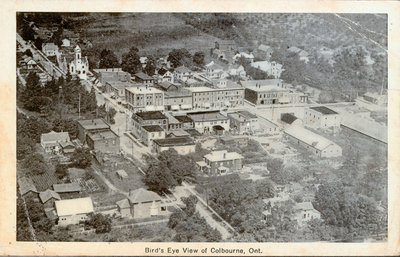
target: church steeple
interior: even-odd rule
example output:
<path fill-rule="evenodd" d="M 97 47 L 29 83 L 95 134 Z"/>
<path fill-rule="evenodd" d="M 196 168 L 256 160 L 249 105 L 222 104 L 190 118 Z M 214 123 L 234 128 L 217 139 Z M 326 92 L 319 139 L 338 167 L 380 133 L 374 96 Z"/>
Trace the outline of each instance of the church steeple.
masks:
<path fill-rule="evenodd" d="M 80 49 L 79 45 L 77 45 L 74 50 L 75 52 L 75 59 L 77 60 L 81 59 L 81 47 Z"/>

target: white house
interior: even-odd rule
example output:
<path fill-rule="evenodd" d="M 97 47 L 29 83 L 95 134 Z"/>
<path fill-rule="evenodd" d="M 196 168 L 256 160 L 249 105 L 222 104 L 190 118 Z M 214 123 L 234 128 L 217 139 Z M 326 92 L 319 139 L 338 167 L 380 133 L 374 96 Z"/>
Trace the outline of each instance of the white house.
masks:
<path fill-rule="evenodd" d="M 93 204 L 91 197 L 87 197 L 83 198 L 70 199 L 66 200 L 55 201 L 55 205 L 58 218 L 58 225 L 62 226 L 66 226 L 80 223 L 85 221 L 88 219 L 88 215 L 94 212 Z"/>
<path fill-rule="evenodd" d="M 71 43 L 69 39 L 63 39 L 62 41 L 62 45 L 60 46 L 65 47 L 70 47 Z"/>
<path fill-rule="evenodd" d="M 58 50 L 59 50 L 58 46 L 53 43 L 46 43 L 42 45 L 42 52 L 47 56 L 56 56 L 58 54 Z"/>
<path fill-rule="evenodd" d="M 281 74 L 282 73 L 284 69 L 281 67 L 283 67 L 281 64 L 277 63 L 274 61 L 271 62 L 267 61 L 259 61 L 251 63 L 251 66 L 259 69 L 267 73 L 268 75 L 273 76 L 275 77 L 273 78 L 280 78 Z"/>
<path fill-rule="evenodd" d="M 49 153 L 53 151 L 59 152 L 58 151 L 62 149 L 60 143 L 65 142 L 70 142 L 70 138 L 68 132 L 58 132 L 52 131 L 48 133 L 46 133 L 41 135 L 41 141 L 40 143 L 44 150 Z"/>
<path fill-rule="evenodd" d="M 315 107 L 310 107 L 305 109 L 304 118 L 304 124 L 307 126 L 314 128 L 329 129 L 327 128 L 339 129 L 340 127 L 341 118 L 339 114 L 331 109 L 328 108 L 324 106 L 319 106 Z"/>
<path fill-rule="evenodd" d="M 294 218 L 298 223 L 301 226 L 305 224 L 307 222 L 313 219 L 320 219 L 321 217 L 321 213 L 314 209 L 314 208 L 311 202 L 300 202 L 302 203 L 297 203 L 294 207 L 295 212 L 294 217 Z"/>

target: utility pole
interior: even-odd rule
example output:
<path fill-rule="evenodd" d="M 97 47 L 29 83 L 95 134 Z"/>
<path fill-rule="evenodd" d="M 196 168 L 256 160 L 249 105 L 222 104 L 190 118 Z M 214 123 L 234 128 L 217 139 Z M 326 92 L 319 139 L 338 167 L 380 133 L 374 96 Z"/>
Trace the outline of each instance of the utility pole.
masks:
<path fill-rule="evenodd" d="M 78 116 L 80 120 L 80 101 L 81 95 L 79 91 L 78 104 L 78 111 L 79 115 L 78 113 L 79 116 Z"/>

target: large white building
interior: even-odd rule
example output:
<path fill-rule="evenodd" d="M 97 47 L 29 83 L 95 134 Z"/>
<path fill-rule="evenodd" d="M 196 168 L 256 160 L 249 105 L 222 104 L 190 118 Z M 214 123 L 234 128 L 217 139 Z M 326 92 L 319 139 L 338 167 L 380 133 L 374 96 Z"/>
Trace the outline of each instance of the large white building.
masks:
<path fill-rule="evenodd" d="M 314 128 L 318 128 L 327 129 L 329 128 L 338 129 L 340 128 L 340 124 L 341 118 L 339 114 L 331 109 L 328 108 L 324 106 L 319 106 L 315 107 L 310 107 L 305 109 L 304 118 L 304 125 L 307 126 Z"/>
<path fill-rule="evenodd" d="M 342 156 L 342 148 L 338 145 L 331 141 L 311 131 L 299 126 L 293 125 L 286 128 L 284 132 L 292 143 L 301 147 L 314 154 L 319 157 L 328 157 L 326 158 L 334 157 L 338 157 Z"/>
<path fill-rule="evenodd" d="M 164 93 L 160 90 L 153 87 L 145 86 L 137 86 L 133 87 L 125 88 L 125 98 L 128 104 L 128 109 L 134 112 L 151 111 L 160 111 L 164 110 Z"/>
<path fill-rule="evenodd" d="M 68 72 L 72 75 L 76 75 L 81 79 L 87 80 L 87 74 L 89 69 L 89 65 L 87 57 L 82 57 L 81 49 L 78 44 L 74 49 L 74 50 L 73 54 L 67 53 L 69 54 L 64 54 L 58 55 L 57 59 L 60 67 L 64 72 Z"/>
<path fill-rule="evenodd" d="M 58 218 L 58 225 L 62 226 L 66 226 L 80 223 L 85 221 L 88 219 L 88 215 L 94 212 L 93 204 L 90 197 L 81 198 L 71 199 L 65 200 L 55 201 L 55 206 Z"/>

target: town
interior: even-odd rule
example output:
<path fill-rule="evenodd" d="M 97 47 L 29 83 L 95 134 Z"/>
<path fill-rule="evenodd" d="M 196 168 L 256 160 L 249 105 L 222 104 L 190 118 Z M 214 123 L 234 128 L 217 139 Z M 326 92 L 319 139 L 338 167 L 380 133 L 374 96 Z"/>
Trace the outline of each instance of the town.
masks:
<path fill-rule="evenodd" d="M 151 241 L 200 242 L 300 242 L 321 241 L 344 242 L 382 241 L 387 239 L 387 67 L 386 52 L 380 48 L 384 43 L 378 40 L 379 47 L 356 34 L 346 35 L 357 43 L 334 47 L 315 43 L 314 47 L 255 36 L 251 38 L 246 33 L 236 32 L 244 27 L 267 33 L 268 26 L 278 26 L 274 18 L 292 22 L 293 17 L 276 14 L 196 14 L 97 14 L 17 13 L 17 20 L 17 241 Z M 341 25 L 331 29 L 343 34 L 356 28 L 359 33 L 372 33 L 362 30 L 363 15 L 344 17 L 326 17 Z M 146 22 L 147 26 L 135 28 L 135 43 L 128 40 L 118 41 L 117 28 L 123 23 Z M 168 22 L 181 28 L 168 34 Z M 186 44 L 168 48 L 177 38 Z M 301 19 L 326 19 L 312 14 Z M 229 38 L 225 33 L 235 33 L 239 36 Z M 159 37 L 153 38 L 152 31 Z"/>

